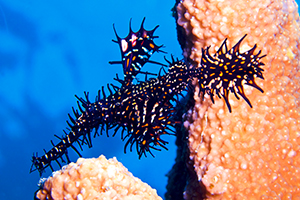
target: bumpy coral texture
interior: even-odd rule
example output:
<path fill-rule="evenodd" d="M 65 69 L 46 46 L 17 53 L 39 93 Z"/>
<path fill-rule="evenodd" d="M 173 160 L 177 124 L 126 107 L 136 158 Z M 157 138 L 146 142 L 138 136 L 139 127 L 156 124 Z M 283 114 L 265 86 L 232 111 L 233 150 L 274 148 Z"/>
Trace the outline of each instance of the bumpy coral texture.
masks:
<path fill-rule="evenodd" d="M 252 110 L 243 100 L 237 100 L 233 95 L 229 96 L 232 107 L 232 113 L 229 113 L 223 100 L 217 100 L 214 105 L 207 96 L 203 102 L 198 96 L 199 89 L 197 87 L 194 96 L 196 102 L 194 108 L 187 113 L 188 118 L 185 124 L 189 131 L 189 141 L 190 157 L 199 180 L 197 184 L 201 185 L 208 198 L 217 199 L 300 199 L 300 109 L 299 105 L 300 97 L 299 91 L 300 83 L 299 45 L 300 37 L 298 7 L 294 0 L 246 0 L 183 0 L 177 5 L 178 17 L 178 25 L 184 28 L 186 39 L 184 46 L 184 55 L 199 64 L 201 56 L 201 48 L 211 45 L 210 53 L 215 53 L 218 47 L 224 39 L 228 38 L 230 49 L 244 34 L 248 34 L 241 46 L 241 52 L 250 49 L 254 44 L 258 45 L 257 51 L 261 48 L 262 54 L 268 54 L 261 61 L 265 63 L 264 70 L 265 80 L 256 79 L 257 84 L 266 92 L 262 93 L 253 88 L 245 86 L 245 92 L 253 106 Z M 196 199 L 199 191 L 195 191 L 196 186 L 190 184 L 185 193 L 185 199 Z"/>
<path fill-rule="evenodd" d="M 47 199 L 51 200 L 53 199 L 57 200 L 61 199 L 68 200 L 95 200 L 97 199 L 102 200 L 106 199 L 108 200 L 112 199 L 117 200 L 123 199 L 128 200 L 138 200 L 142 199 L 153 200 L 163 200 L 157 194 L 156 190 L 132 175 L 123 165 L 114 158 L 107 160 L 102 154 L 99 158 L 85 159 L 79 158 L 76 163 L 71 163 L 60 171 L 55 172 L 53 176 L 48 178 L 43 187 L 37 194 L 37 197 L 42 200 Z"/>

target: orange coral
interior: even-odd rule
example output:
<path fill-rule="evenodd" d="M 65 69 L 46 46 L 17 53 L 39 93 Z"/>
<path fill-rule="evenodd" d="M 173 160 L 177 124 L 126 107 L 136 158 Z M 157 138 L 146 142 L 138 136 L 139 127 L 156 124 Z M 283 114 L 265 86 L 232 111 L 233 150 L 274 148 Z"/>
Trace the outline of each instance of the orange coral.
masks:
<path fill-rule="evenodd" d="M 252 110 L 243 100 L 238 100 L 231 94 L 229 100 L 233 108 L 233 112 L 229 113 L 223 100 L 216 100 L 214 105 L 207 96 L 203 102 L 198 95 L 199 87 L 195 92 L 195 106 L 189 113 L 185 126 L 189 131 L 189 141 L 190 157 L 199 180 L 198 184 L 202 186 L 207 198 L 224 199 L 267 199 L 271 198 L 280 199 L 293 199 L 300 198 L 300 109 L 299 105 L 300 97 L 299 91 L 300 85 L 299 42 L 300 36 L 298 7 L 294 0 L 254 0 L 250 1 L 242 0 L 183 0 L 177 5 L 178 17 L 177 24 L 184 29 L 185 41 L 182 45 L 184 49 L 184 56 L 199 64 L 201 57 L 201 48 L 211 45 L 211 54 L 216 51 L 224 39 L 228 37 L 229 47 L 233 46 L 244 34 L 248 34 L 241 46 L 241 52 L 246 51 L 256 43 L 263 53 L 268 55 L 261 61 L 265 63 L 264 70 L 265 80 L 257 80 L 257 84 L 266 92 L 262 93 L 253 88 L 245 86 L 245 92 L 253 106 Z M 194 191 L 195 185 L 190 184 L 187 188 L 185 198 L 190 199 L 197 198 L 198 191 Z"/>
<path fill-rule="evenodd" d="M 153 189 L 148 185 L 137 178 L 136 178 L 119 162 L 115 158 L 107 160 L 102 154 L 99 158 L 87 159 L 79 158 L 76 163 L 71 163 L 61 170 L 54 173 L 53 176 L 48 178 L 44 184 L 42 189 L 37 193 L 37 197 L 42 200 L 45 199 L 53 199 L 57 200 L 61 199 L 70 200 L 75 200 L 115 199 L 126 199 L 130 200 L 139 199 L 146 199 L 151 200 L 155 199 L 162 200 L 157 194 L 155 189 Z"/>

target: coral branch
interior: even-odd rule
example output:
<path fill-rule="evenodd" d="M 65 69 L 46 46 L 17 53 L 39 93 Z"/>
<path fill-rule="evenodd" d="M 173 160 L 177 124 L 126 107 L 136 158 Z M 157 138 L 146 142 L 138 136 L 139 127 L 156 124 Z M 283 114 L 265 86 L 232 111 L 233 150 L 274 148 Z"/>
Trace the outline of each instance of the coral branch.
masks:
<path fill-rule="evenodd" d="M 123 165 L 114 158 L 107 160 L 102 154 L 99 158 L 87 159 L 79 158 L 76 163 L 71 163 L 63 168 L 63 169 L 53 173 L 53 176 L 49 177 L 43 184 L 42 188 L 37 193 L 37 198 L 41 200 L 64 199 L 90 200 L 101 199 L 132 199 L 163 200 L 157 194 L 155 189 L 153 189 L 148 185 L 132 175 Z"/>
<path fill-rule="evenodd" d="M 234 98 L 228 98 L 232 107 L 232 113 L 226 112 L 226 106 L 224 101 L 216 99 L 213 105 L 208 95 L 203 99 L 198 96 L 199 86 L 195 90 L 195 105 L 187 114 L 185 125 L 189 132 L 189 163 L 193 163 L 190 168 L 196 172 L 198 181 L 188 184 L 185 193 L 185 199 L 201 199 L 203 194 L 208 198 L 217 199 L 257 199 L 261 198 L 266 199 L 270 198 L 293 199 L 300 198 L 300 147 L 300 109 L 299 104 L 300 100 L 299 47 L 300 36 L 298 7 L 294 0 L 282 0 L 266 1 L 256 0 L 252 1 L 240 0 L 184 0 L 177 4 L 178 19 L 177 20 L 180 43 L 183 49 L 186 60 L 190 61 L 190 65 L 200 65 L 202 57 L 201 49 L 207 46 L 211 46 L 210 53 L 216 53 L 223 40 L 227 38 L 229 48 L 237 43 L 243 35 L 248 34 L 240 46 L 241 52 L 246 52 L 257 43 L 257 49 L 262 49 L 262 55 L 267 54 L 262 60 L 265 64 L 264 69 L 264 82 L 258 79 L 256 83 L 249 83 L 263 89 L 264 94 L 250 87 L 245 86 L 244 92 L 252 103 L 253 108 L 248 107 L 246 101 L 238 101 Z M 195 191 L 200 185 L 201 191 Z M 256 49 L 254 54 L 259 53 Z"/>

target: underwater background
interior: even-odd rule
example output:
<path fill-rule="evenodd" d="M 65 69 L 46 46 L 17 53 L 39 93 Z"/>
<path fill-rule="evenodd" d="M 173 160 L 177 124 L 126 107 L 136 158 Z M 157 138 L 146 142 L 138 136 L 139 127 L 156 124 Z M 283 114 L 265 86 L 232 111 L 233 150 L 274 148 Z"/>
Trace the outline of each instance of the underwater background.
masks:
<path fill-rule="evenodd" d="M 84 91 L 90 92 L 90 99 L 94 100 L 98 90 L 108 83 L 119 84 L 112 79 L 118 74 L 123 77 L 122 65 L 110 65 L 108 61 L 117 61 L 121 59 L 119 45 L 111 41 L 116 38 L 113 28 L 114 23 L 119 37 L 125 37 L 129 32 L 129 21 L 132 17 L 132 26 L 133 32 L 139 30 L 142 20 L 146 17 L 144 26 L 146 30 L 150 30 L 159 25 L 154 34 L 160 37 L 154 40 L 156 44 L 166 46 L 161 49 L 169 54 L 155 53 L 150 59 L 164 63 L 164 56 L 170 59 L 170 54 L 181 59 L 182 55 L 176 34 L 176 26 L 171 10 L 175 2 L 174 0 L 163 1 L 155 0 L 139 0 L 85 1 L 71 0 L 61 1 L 56 0 L 48 1 L 36 1 L 6 0 L 0 2 L 0 148 L 0 200 L 33 199 L 34 193 L 38 188 L 39 175 L 37 171 L 29 174 L 32 154 L 38 152 L 39 156 L 43 155 L 43 149 L 50 150 L 52 146 L 49 140 L 53 140 L 55 144 L 59 142 L 53 135 L 63 136 L 63 131 L 67 126 L 68 113 L 72 113 L 72 106 L 77 107 L 75 94 L 83 98 Z M 97 157 L 102 154 L 109 158 L 115 157 L 126 166 L 133 175 L 139 178 L 157 190 L 159 195 L 163 197 L 166 190 L 167 179 L 165 175 L 171 168 L 174 162 L 176 149 L 174 136 L 162 136 L 170 143 L 166 146 L 170 150 L 154 151 L 155 159 L 149 154 L 147 158 L 143 157 L 139 160 L 136 151 L 124 153 L 125 142 L 121 141 L 120 131 L 116 136 L 107 138 L 105 133 L 101 136 L 92 139 L 93 148 L 89 149 L 85 144 L 82 154 L 84 158 Z M 147 63 L 143 69 L 157 74 L 160 66 Z M 70 148 L 69 153 L 71 161 L 77 162 L 78 155 Z M 47 177 L 52 173 L 49 167 L 42 176 Z M 58 164 L 52 163 L 55 170 L 59 169 Z M 144 76 L 140 75 L 140 79 L 144 80 Z M 114 134 L 112 129 L 110 135 Z"/>
<path fill-rule="evenodd" d="M 63 129 L 67 128 L 68 113 L 72 113 L 72 106 L 77 108 L 75 94 L 83 98 L 83 91 L 90 92 L 90 99 L 93 101 L 99 89 L 108 83 L 119 84 L 113 79 L 118 72 L 120 78 L 123 74 L 121 65 L 110 65 L 108 61 L 119 61 L 121 57 L 119 46 L 111 41 L 116 38 L 113 28 L 114 23 L 119 37 L 126 37 L 129 31 L 129 21 L 132 17 L 132 30 L 137 32 L 144 17 L 146 17 L 144 26 L 146 30 L 150 30 L 159 25 L 154 35 L 160 37 L 154 40 L 156 44 L 166 46 L 161 49 L 169 54 L 155 53 L 150 60 L 165 63 L 163 56 L 170 58 L 170 53 L 179 59 L 183 58 L 181 49 L 177 40 L 175 20 L 172 16 L 171 8 L 175 5 L 175 0 L 145 0 L 141 1 L 135 0 L 88 1 L 68 0 L 62 1 L 0 0 L 0 200 L 33 199 L 34 192 L 38 189 L 37 184 L 40 177 L 37 171 L 29 174 L 32 154 L 38 152 L 39 157 L 44 154 L 43 149 L 49 151 L 52 147 L 50 140 L 53 140 L 55 144 L 59 142 L 53 135 L 63 136 Z M 92 139 L 93 148 L 83 147 L 85 151 L 80 151 L 84 158 L 97 157 L 102 154 L 109 158 L 115 157 L 137 177 L 157 190 L 158 194 L 163 197 L 166 190 L 167 179 L 166 175 L 174 163 L 176 149 L 174 136 L 163 136 L 169 143 L 166 147 L 170 150 L 153 151 L 155 158 L 148 154 L 147 158 L 143 157 L 139 160 L 135 149 L 124 154 L 124 148 L 125 142 L 121 141 L 120 131 L 115 137 L 106 137 L 105 133 L 101 136 Z M 142 70 L 158 73 L 160 66 L 147 63 Z M 69 151 L 70 159 L 75 163 L 79 156 L 71 149 Z M 48 177 L 52 172 L 48 168 L 42 177 Z M 55 170 L 59 169 L 58 165 L 53 162 L 53 166 Z M 138 76 L 142 81 L 145 76 Z M 114 134 L 112 129 L 110 135 Z"/>

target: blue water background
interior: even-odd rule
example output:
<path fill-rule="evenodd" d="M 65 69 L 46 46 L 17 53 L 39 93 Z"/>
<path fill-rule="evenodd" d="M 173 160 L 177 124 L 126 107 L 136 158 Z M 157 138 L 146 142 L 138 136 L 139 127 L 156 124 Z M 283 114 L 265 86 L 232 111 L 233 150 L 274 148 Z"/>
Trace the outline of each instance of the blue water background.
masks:
<path fill-rule="evenodd" d="M 137 0 L 87 1 L 70 0 L 62 1 L 55 0 L 49 1 L 36 1 L 6 0 L 0 2 L 0 130 L 0 200 L 33 199 L 33 195 L 36 190 L 39 177 L 39 172 L 29 173 L 33 151 L 43 155 L 43 149 L 49 150 L 52 146 L 49 140 L 58 141 L 53 134 L 63 135 L 62 131 L 66 126 L 67 115 L 76 104 L 75 94 L 82 96 L 84 91 L 90 92 L 90 99 L 94 100 L 98 90 L 108 83 L 118 83 L 113 80 L 117 72 L 122 77 L 122 65 L 109 65 L 109 61 L 120 60 L 120 51 L 118 45 L 110 40 L 115 39 L 112 25 L 114 22 L 118 33 L 122 38 L 128 34 L 130 17 L 132 20 L 132 27 L 134 31 L 138 30 L 143 18 L 146 17 L 145 27 L 148 31 L 159 24 L 160 26 L 154 34 L 160 37 L 155 40 L 157 45 L 165 44 L 163 50 L 176 57 L 183 58 L 176 36 L 175 21 L 170 14 L 174 1 L 145 0 L 141 1 Z M 171 144 L 168 145 L 169 151 L 154 151 L 155 159 L 150 156 L 139 160 L 136 151 L 124 154 L 123 150 L 125 142 L 121 141 L 119 132 L 115 137 L 107 138 L 105 135 L 92 139 L 93 148 L 84 148 L 83 157 L 97 157 L 103 153 L 107 158 L 116 157 L 136 176 L 157 190 L 159 195 L 163 196 L 166 191 L 165 187 L 167 182 L 166 174 L 171 168 L 174 162 L 176 149 L 174 136 L 167 136 L 163 137 Z M 160 67 L 152 64 L 147 64 L 144 69 L 153 72 L 158 72 Z M 164 62 L 162 53 L 153 55 L 152 60 Z M 72 161 L 76 161 L 78 157 L 71 149 L 69 153 Z M 47 169 L 45 176 L 51 175 L 51 170 Z M 59 169 L 55 162 L 54 168 Z"/>
<path fill-rule="evenodd" d="M 120 60 L 119 46 L 111 41 L 115 36 L 112 26 L 114 22 L 118 33 L 122 38 L 128 34 L 128 25 L 131 17 L 133 31 L 138 31 L 142 18 L 146 17 L 145 26 L 148 30 L 160 25 L 156 32 L 159 38 L 155 40 L 158 45 L 165 44 L 164 51 L 182 59 L 182 54 L 176 36 L 175 23 L 170 11 L 175 1 L 145 0 L 141 1 L 137 0 L 87 1 L 70 0 L 62 1 L 55 0 L 49 1 L 35 1 L 5 0 L 0 2 L 0 146 L 0 200 L 33 199 L 33 194 L 36 190 L 39 177 L 37 172 L 29 174 L 32 152 L 37 152 L 42 156 L 44 148 L 48 151 L 52 146 L 50 140 L 58 141 L 53 135 L 63 135 L 62 131 L 66 126 L 67 115 L 76 104 L 75 94 L 82 96 L 84 91 L 89 91 L 92 100 L 100 88 L 108 83 L 116 83 L 113 79 L 116 73 L 122 74 L 121 65 L 109 65 L 108 61 Z M 114 138 L 103 135 L 92 140 L 93 148 L 84 148 L 82 155 L 86 157 L 97 157 L 103 153 L 107 158 L 116 157 L 137 177 L 157 189 L 159 195 L 163 197 L 167 180 L 165 175 L 171 168 L 174 162 L 176 148 L 174 144 L 176 138 L 172 136 L 163 137 L 171 143 L 168 145 L 169 151 L 154 152 L 155 158 L 149 157 L 139 160 L 135 151 L 124 155 L 123 149 L 125 142 L 120 141 L 120 133 Z M 160 67 L 147 63 L 144 69 L 156 73 Z M 164 62 L 162 53 L 153 55 L 152 60 Z M 70 149 L 70 156 L 73 162 L 79 157 Z M 45 176 L 51 175 L 51 171 L 47 169 Z M 59 168 L 54 162 L 54 168 Z"/>

